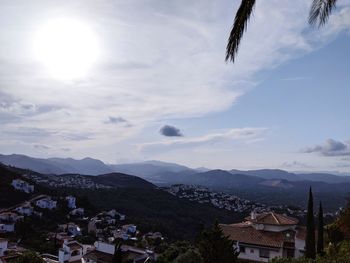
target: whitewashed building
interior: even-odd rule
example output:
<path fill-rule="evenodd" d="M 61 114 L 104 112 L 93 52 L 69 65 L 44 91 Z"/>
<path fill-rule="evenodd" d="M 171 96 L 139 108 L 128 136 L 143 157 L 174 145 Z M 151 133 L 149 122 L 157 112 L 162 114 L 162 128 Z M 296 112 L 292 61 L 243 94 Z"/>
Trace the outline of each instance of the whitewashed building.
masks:
<path fill-rule="evenodd" d="M 84 251 L 83 250 L 83 245 L 82 245 L 76 241 L 71 241 L 69 242 L 65 241 L 61 249 L 59 249 L 58 257 L 59 261 L 59 263 L 78 262 L 80 262 L 83 256 Z"/>
<path fill-rule="evenodd" d="M 28 216 L 32 216 L 34 212 L 34 208 L 29 204 L 31 203 L 26 203 L 16 208 L 15 209 L 16 212 L 22 215 Z"/>
<path fill-rule="evenodd" d="M 304 254 L 305 244 L 305 239 L 306 231 L 305 227 L 298 226 L 298 219 L 271 212 L 259 214 L 252 212 L 250 217 L 249 215 L 243 223 L 225 225 L 221 224 L 220 226 L 226 236 L 235 242 L 234 248 L 240 252 L 238 257 L 244 260 L 248 260 L 254 262 L 267 262 L 271 259 L 276 257 L 293 258 L 299 257 Z"/>
<path fill-rule="evenodd" d="M 34 185 L 30 185 L 30 184 L 22 180 L 18 179 L 14 179 L 11 184 L 15 189 L 26 193 L 30 193 L 34 192 Z"/>
<path fill-rule="evenodd" d="M 68 208 L 73 209 L 77 208 L 76 207 L 76 198 L 73 196 L 67 196 L 66 199 Z"/>
<path fill-rule="evenodd" d="M 48 197 L 46 197 L 41 199 L 40 199 L 36 201 L 36 206 L 37 206 L 43 209 L 47 209 L 51 210 L 56 208 L 57 206 L 57 201 L 55 201 Z"/>
<path fill-rule="evenodd" d="M 8 249 L 8 240 L 3 238 L 0 238 L 0 257 L 4 256 L 5 251 Z"/>

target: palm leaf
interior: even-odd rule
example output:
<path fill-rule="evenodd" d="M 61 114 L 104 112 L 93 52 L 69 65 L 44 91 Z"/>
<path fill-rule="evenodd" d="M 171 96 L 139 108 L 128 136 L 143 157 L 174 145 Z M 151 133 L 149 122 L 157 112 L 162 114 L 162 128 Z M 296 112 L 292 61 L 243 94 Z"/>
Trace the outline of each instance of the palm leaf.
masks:
<path fill-rule="evenodd" d="M 316 25 L 317 23 L 319 27 L 323 26 L 327 21 L 331 13 L 336 6 L 336 4 L 337 0 L 313 0 L 310 11 L 309 16 L 309 23 L 312 25 Z"/>
<path fill-rule="evenodd" d="M 226 56 L 225 60 L 227 61 L 229 60 L 233 62 L 234 62 L 236 54 L 237 54 L 240 42 L 242 38 L 243 34 L 247 27 L 247 24 L 252 13 L 256 1 L 254 0 L 242 0 L 241 4 L 237 12 L 235 17 L 233 26 L 229 37 L 228 42 L 226 49 Z"/>

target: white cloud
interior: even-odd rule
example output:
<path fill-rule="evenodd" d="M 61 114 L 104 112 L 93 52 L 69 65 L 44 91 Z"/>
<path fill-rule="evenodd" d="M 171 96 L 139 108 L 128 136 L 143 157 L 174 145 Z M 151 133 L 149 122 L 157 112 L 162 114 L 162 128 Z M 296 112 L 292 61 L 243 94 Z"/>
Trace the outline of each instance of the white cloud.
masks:
<path fill-rule="evenodd" d="M 254 141 L 262 137 L 267 128 L 234 128 L 222 132 L 210 133 L 205 135 L 194 137 L 184 137 L 176 139 L 170 139 L 153 142 L 144 143 L 139 145 L 139 150 L 143 152 L 150 151 L 167 150 L 171 150 L 188 147 L 196 147 L 205 145 L 212 144 L 224 143 L 230 141 L 240 141 L 249 142 Z"/>
<path fill-rule="evenodd" d="M 188 118 L 226 110 L 236 102 L 238 98 L 259 81 L 254 75 L 260 71 L 274 67 L 291 58 L 312 51 L 341 30 L 349 27 L 349 7 L 344 6 L 324 30 L 306 30 L 309 2 L 304 0 L 274 0 L 258 1 L 253 17 L 250 22 L 235 65 L 223 63 L 227 36 L 239 1 L 226 0 L 220 1 L 205 0 L 201 1 L 126 0 L 122 1 L 89 1 L 83 0 L 68 4 L 60 2 L 34 1 L 3 1 L 0 13 L 0 93 L 12 95 L 16 102 L 12 108 L 8 108 L 5 117 L 18 119 L 17 123 L 7 123 L 1 126 L 1 131 L 11 131 L 19 128 L 55 131 L 48 142 L 44 137 L 42 143 L 54 149 L 71 148 L 72 152 L 95 153 L 97 144 L 107 152 L 115 151 L 114 144 L 136 135 L 152 121 L 169 118 Z M 73 82 L 61 82 L 50 78 L 48 72 L 32 55 L 31 49 L 33 32 L 51 18 L 63 16 L 70 17 L 86 22 L 98 36 L 102 55 L 88 78 Z M 121 116 L 132 125 L 109 125 L 105 123 L 109 116 Z M 51 106 L 54 110 L 43 112 L 32 110 L 31 114 L 24 114 L 25 110 L 20 106 L 29 104 L 38 109 Z M 91 139 L 87 141 L 77 140 L 68 143 L 64 134 L 74 134 L 77 138 L 88 132 Z M 188 140 L 187 144 L 202 143 Z M 209 138 L 197 138 L 194 140 L 205 140 Z"/>

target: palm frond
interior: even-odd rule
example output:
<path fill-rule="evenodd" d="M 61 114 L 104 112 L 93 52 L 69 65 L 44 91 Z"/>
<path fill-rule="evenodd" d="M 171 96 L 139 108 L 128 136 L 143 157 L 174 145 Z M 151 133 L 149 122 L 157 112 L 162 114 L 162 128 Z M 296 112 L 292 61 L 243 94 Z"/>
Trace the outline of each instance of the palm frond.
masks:
<path fill-rule="evenodd" d="M 316 25 L 316 24 L 320 27 L 324 25 L 327 21 L 331 13 L 336 6 L 336 4 L 337 0 L 313 0 L 310 10 L 309 15 L 309 23 L 312 25 Z"/>
<path fill-rule="evenodd" d="M 243 34 L 247 27 L 247 24 L 252 13 L 256 1 L 254 0 L 242 0 L 241 4 L 237 12 L 235 17 L 233 26 L 229 37 L 228 42 L 226 49 L 226 56 L 225 60 L 227 61 L 229 60 L 233 62 L 234 62 L 236 54 L 237 54 L 240 42 L 242 38 Z"/>

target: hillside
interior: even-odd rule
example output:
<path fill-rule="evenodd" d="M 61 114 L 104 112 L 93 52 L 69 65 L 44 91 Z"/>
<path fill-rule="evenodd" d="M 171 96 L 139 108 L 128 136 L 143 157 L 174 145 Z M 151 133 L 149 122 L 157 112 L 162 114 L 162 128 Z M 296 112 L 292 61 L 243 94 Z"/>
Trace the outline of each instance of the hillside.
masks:
<path fill-rule="evenodd" d="M 246 214 L 236 213 L 215 208 L 210 205 L 199 204 L 186 200 L 181 199 L 155 187 L 154 185 L 140 178 L 134 176 L 118 173 L 106 174 L 98 176 L 73 175 L 44 175 L 25 170 L 13 168 L 2 165 L 0 167 L 1 180 L 0 183 L 0 207 L 8 207 L 22 202 L 29 199 L 30 196 L 13 190 L 10 184 L 13 178 L 21 177 L 21 174 L 33 175 L 41 184 L 35 184 L 36 194 L 44 193 L 54 196 L 65 196 L 71 194 L 75 196 L 80 200 L 85 200 L 85 203 L 89 204 L 90 210 L 97 212 L 106 209 L 115 209 L 120 212 L 127 215 L 128 220 L 134 222 L 143 230 L 148 231 L 152 230 L 156 231 L 160 231 L 172 239 L 193 239 L 196 235 L 201 225 L 211 225 L 216 219 L 227 223 L 240 221 Z M 81 188 L 84 186 L 79 184 L 69 187 L 55 186 L 59 182 L 66 181 L 68 182 L 75 181 L 76 176 L 80 179 L 84 177 L 86 182 L 92 180 L 96 183 L 110 187 L 97 189 L 91 188 Z"/>
<path fill-rule="evenodd" d="M 141 178 L 134 176 L 121 173 L 109 173 L 111 174 L 107 174 L 99 175 L 94 177 L 90 177 L 90 179 L 97 183 L 113 187 L 120 188 L 139 188 L 150 189 L 155 188 L 155 185 Z"/>
<path fill-rule="evenodd" d="M 4 165 L 0 164 L 0 209 L 3 208 L 9 207 L 22 202 L 26 200 L 31 197 L 31 195 L 18 191 L 15 190 L 11 185 L 12 180 L 15 179 L 19 178 L 22 176 L 14 169 L 10 169 Z"/>

